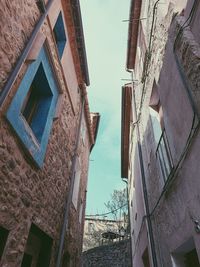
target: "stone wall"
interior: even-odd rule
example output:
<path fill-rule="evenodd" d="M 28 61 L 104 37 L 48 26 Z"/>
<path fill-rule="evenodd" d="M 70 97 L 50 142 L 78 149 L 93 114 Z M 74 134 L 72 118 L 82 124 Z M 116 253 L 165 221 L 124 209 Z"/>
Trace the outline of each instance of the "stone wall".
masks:
<path fill-rule="evenodd" d="M 38 20 L 40 16 L 40 13 L 38 9 L 35 1 L 27 1 L 23 0 L 21 1 L 15 1 L 13 4 L 13 1 L 1 1 L 0 12 L 0 30 L 1 34 L 0 51 L 0 92 L 9 74 L 20 55 Z"/>
<path fill-rule="evenodd" d="M 131 265 L 130 243 L 130 240 L 125 240 L 109 245 L 107 245 L 94 248 L 87 251 L 83 252 L 82 259 L 82 267 L 130 267 Z"/>
<path fill-rule="evenodd" d="M 6 112 L 15 94 L 28 66 L 27 62 L 24 63 L 10 92 L 4 103 L 0 108 L 0 225 L 9 231 L 8 237 L 2 258 L 0 262 L 0 267 L 20 267 L 29 232 L 32 223 L 53 239 L 53 243 L 50 266 L 55 266 L 61 229 L 63 221 L 64 206 L 69 191 L 72 160 L 74 152 L 81 107 L 81 96 L 80 92 L 76 91 L 76 100 L 77 106 L 74 108 L 70 99 L 69 89 L 64 78 L 62 66 L 57 53 L 55 41 L 48 17 L 40 29 L 46 37 L 47 42 L 52 63 L 62 94 L 60 95 L 62 104 L 57 119 L 54 120 L 49 139 L 43 167 L 38 169 L 30 157 L 28 152 L 21 143 L 6 119 Z M 1 33 L 0 42 L 0 89 L 3 90 L 3 87 L 10 73 L 26 43 L 36 23 L 41 15 L 34 1 L 24 1 L 18 0 L 13 2 L 8 0 L 1 3 L 0 8 Z M 89 132 L 86 128 L 86 133 L 85 144 L 80 140 L 77 153 L 81 160 L 82 164 L 80 191 L 77 211 L 71 204 L 69 220 L 69 227 L 66 232 L 65 251 L 70 254 L 72 262 L 76 262 L 74 266 L 78 266 L 80 257 L 83 226 L 83 219 L 79 224 L 79 211 L 81 200 L 83 203 L 83 217 L 84 219 L 85 199 L 85 193 L 87 181 L 87 175 L 90 145 Z"/>

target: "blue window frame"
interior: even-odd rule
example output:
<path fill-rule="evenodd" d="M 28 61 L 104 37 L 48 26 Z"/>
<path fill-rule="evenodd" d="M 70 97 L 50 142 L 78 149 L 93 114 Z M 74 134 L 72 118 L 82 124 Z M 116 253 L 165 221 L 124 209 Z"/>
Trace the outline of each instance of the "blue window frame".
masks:
<path fill-rule="evenodd" d="M 37 60 L 30 64 L 10 105 L 7 111 L 6 117 L 21 141 L 38 167 L 42 167 L 50 133 L 56 108 L 59 92 L 53 71 L 48 58 L 48 54 L 45 47 L 42 47 Z"/>
<path fill-rule="evenodd" d="M 60 60 L 63 54 L 64 49 L 66 42 L 66 37 L 64 25 L 62 15 L 62 13 L 60 12 L 56 22 L 53 30 L 56 42 L 59 55 L 60 58 Z"/>

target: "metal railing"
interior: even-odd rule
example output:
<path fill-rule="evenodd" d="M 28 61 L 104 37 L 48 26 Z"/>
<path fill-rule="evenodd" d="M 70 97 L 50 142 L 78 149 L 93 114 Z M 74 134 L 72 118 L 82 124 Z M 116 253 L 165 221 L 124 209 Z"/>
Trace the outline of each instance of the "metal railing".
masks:
<path fill-rule="evenodd" d="M 159 140 L 158 145 L 156 151 L 156 156 L 159 162 L 161 172 L 164 182 L 167 180 L 173 168 L 173 162 L 169 145 L 168 140 L 167 138 L 165 129 L 164 129 Z"/>

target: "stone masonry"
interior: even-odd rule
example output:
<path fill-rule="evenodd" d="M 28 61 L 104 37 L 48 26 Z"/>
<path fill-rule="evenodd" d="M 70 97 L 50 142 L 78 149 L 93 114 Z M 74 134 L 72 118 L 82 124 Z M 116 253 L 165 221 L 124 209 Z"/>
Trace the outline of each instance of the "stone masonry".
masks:
<path fill-rule="evenodd" d="M 94 248 L 83 252 L 82 259 L 82 267 L 130 267 L 131 265 L 130 243 L 130 240 L 124 240 L 110 245 L 106 245 Z"/>
<path fill-rule="evenodd" d="M 80 135 L 77 151 L 75 151 L 77 134 L 81 110 L 81 97 L 85 82 L 80 70 L 80 62 L 77 62 L 78 54 L 74 27 L 70 1 L 64 1 L 54 0 L 49 12 L 39 30 L 45 37 L 49 52 L 49 56 L 56 76 L 61 93 L 57 107 L 57 115 L 54 119 L 42 168 L 38 168 L 8 122 L 5 115 L 7 110 L 10 105 L 27 70 L 29 63 L 25 60 L 20 69 L 8 95 L 0 108 L 0 225 L 9 232 L 0 262 L 0 267 L 20 267 L 28 238 L 31 225 L 33 224 L 52 239 L 52 246 L 49 266 L 55 266 L 61 230 L 63 222 L 64 207 L 71 184 L 71 175 L 72 161 L 75 152 L 81 163 L 80 190 L 78 196 L 77 209 L 71 203 L 69 215 L 69 224 L 65 234 L 64 255 L 69 255 L 70 266 L 79 266 L 82 238 L 88 168 L 90 149 L 94 142 L 95 126 L 90 119 L 87 96 L 83 113 L 83 119 L 86 123 L 85 136 L 83 141 Z M 36 1 L 31 0 L 25 1 L 21 0 L 13 1 L 7 0 L 0 3 L 0 92 L 2 92 L 12 70 L 19 58 L 42 14 L 39 10 Z M 55 23 L 55 18 L 61 10 L 64 18 L 67 39 L 74 42 L 66 44 L 62 60 L 59 59 L 58 53 L 52 29 Z M 70 61 L 68 67 L 73 75 L 66 77 L 63 65 L 63 60 Z M 69 29 L 65 22 L 71 22 Z M 82 213 L 80 216 L 80 208 L 82 204 Z M 67 86 L 73 84 L 74 88 Z M 72 98 L 77 99 L 73 103 Z"/>

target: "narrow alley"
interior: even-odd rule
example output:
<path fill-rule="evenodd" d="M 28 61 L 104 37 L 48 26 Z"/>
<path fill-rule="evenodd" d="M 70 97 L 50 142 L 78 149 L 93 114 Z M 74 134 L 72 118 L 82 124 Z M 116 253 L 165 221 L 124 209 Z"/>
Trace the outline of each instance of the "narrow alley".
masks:
<path fill-rule="evenodd" d="M 200 0 L 122 0 L 0 0 L 0 267 L 200 267 L 200 90 Z"/>

